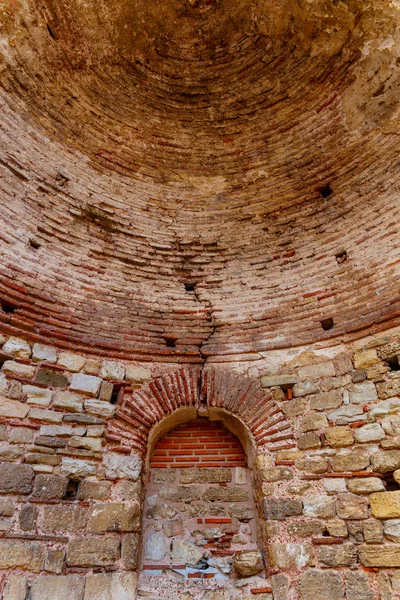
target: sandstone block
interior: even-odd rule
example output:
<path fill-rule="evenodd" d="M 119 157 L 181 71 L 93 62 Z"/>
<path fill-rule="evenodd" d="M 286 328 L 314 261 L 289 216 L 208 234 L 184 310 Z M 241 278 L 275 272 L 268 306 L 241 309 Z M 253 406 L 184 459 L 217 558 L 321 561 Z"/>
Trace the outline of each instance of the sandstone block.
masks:
<path fill-rule="evenodd" d="M 31 355 L 31 349 L 29 345 L 25 340 L 15 337 L 10 337 L 5 343 L 2 348 L 2 350 L 5 354 L 9 354 L 15 357 L 20 358 L 29 358 Z"/>
<path fill-rule="evenodd" d="M 123 380 L 125 376 L 125 366 L 121 363 L 117 361 L 109 360 L 104 360 L 100 372 L 100 378 L 105 379 L 119 380 Z"/>
<path fill-rule="evenodd" d="M 138 533 L 128 533 L 122 538 L 121 553 L 122 559 L 125 569 L 132 570 L 136 569 L 138 566 L 138 559 L 140 538 Z"/>
<path fill-rule="evenodd" d="M 25 418 L 29 411 L 29 407 L 27 404 L 9 399 L 0 396 L 0 416 L 12 418 Z"/>
<path fill-rule="evenodd" d="M 386 400 L 400 395 L 400 379 L 393 379 L 381 383 L 377 383 L 377 388 L 379 399 Z"/>
<path fill-rule="evenodd" d="M 273 596 L 274 600 L 289 600 L 290 577 L 283 573 L 279 573 L 271 576 L 271 581 L 273 592 Z"/>
<path fill-rule="evenodd" d="M 58 573 L 58 574 L 62 573 L 65 556 L 65 551 L 60 549 L 58 550 L 49 549 L 46 557 L 44 569 L 48 572 Z"/>
<path fill-rule="evenodd" d="M 360 471 L 364 469 L 369 466 L 370 460 L 368 452 L 361 450 L 354 450 L 343 454 L 339 454 L 332 458 L 331 462 L 332 468 L 335 472 L 356 471 Z"/>
<path fill-rule="evenodd" d="M 373 453 L 371 458 L 371 462 L 373 471 L 380 473 L 384 473 L 388 472 L 393 471 L 400 468 L 400 450 L 389 450 L 385 451 L 384 450 Z"/>
<path fill-rule="evenodd" d="M 25 451 L 21 448 L 12 446 L 4 446 L 0 447 L 0 462 L 11 462 L 16 461 L 23 456 L 24 452 Z"/>
<path fill-rule="evenodd" d="M 99 399 L 103 401 L 109 402 L 111 400 L 114 387 L 113 383 L 112 383 L 108 381 L 103 381 L 100 388 Z"/>
<path fill-rule="evenodd" d="M 83 401 L 82 397 L 77 394 L 65 391 L 59 391 L 54 395 L 53 406 L 70 412 L 81 412 L 83 409 Z"/>
<path fill-rule="evenodd" d="M 390 519 L 384 522 L 383 529 L 385 537 L 392 541 L 396 542 L 400 542 L 400 519 Z"/>
<path fill-rule="evenodd" d="M 324 530 L 324 525 L 321 521 L 313 520 L 314 521 L 298 522 L 293 522 L 288 525 L 288 533 L 292 536 L 304 538 L 313 537 L 321 535 Z"/>
<path fill-rule="evenodd" d="M 348 488 L 351 493 L 358 494 L 370 494 L 374 492 L 380 492 L 385 491 L 385 487 L 381 479 L 374 477 L 367 477 L 363 478 L 354 478 L 349 480 L 348 484 Z"/>
<path fill-rule="evenodd" d="M 106 477 L 112 480 L 119 479 L 129 479 L 135 481 L 138 479 L 142 468 L 142 461 L 137 455 L 125 456 L 115 453 L 110 453 L 104 456 L 104 464 L 106 471 Z"/>
<path fill-rule="evenodd" d="M 85 401 L 84 406 L 86 412 L 90 415 L 104 419 L 108 419 L 112 417 L 115 411 L 116 407 L 111 403 L 100 400 L 93 399 Z"/>
<path fill-rule="evenodd" d="M 187 487 L 180 485 L 176 485 L 174 486 L 162 486 L 159 491 L 159 495 L 161 499 L 165 501 L 176 502 L 191 502 L 200 498 L 200 488 L 196 486 Z"/>
<path fill-rule="evenodd" d="M 35 361 L 44 361 L 48 363 L 53 363 L 57 361 L 57 353 L 55 348 L 38 343 L 35 343 L 33 346 L 32 356 Z"/>
<path fill-rule="evenodd" d="M 329 419 L 335 423 L 339 425 L 346 425 L 353 422 L 360 420 L 364 415 L 362 406 L 354 405 L 343 405 L 337 409 L 329 413 Z"/>
<path fill-rule="evenodd" d="M 241 522 L 247 522 L 256 516 L 255 515 L 251 506 L 247 505 L 239 504 L 233 504 L 229 506 L 228 512 L 231 517 L 237 519 Z"/>
<path fill-rule="evenodd" d="M 348 537 L 348 526 L 344 520 L 336 518 L 326 522 L 326 529 L 330 536 L 337 537 L 341 537 L 345 538 Z"/>
<path fill-rule="evenodd" d="M 229 483 L 232 479 L 231 469 L 222 467 L 211 467 L 207 468 L 187 468 L 180 471 L 180 484 L 201 483 L 217 483 L 224 482 Z M 162 469 L 158 470 L 162 472 Z"/>
<path fill-rule="evenodd" d="M 286 387 L 290 386 L 291 387 L 298 382 L 298 377 L 294 374 L 282 374 L 284 375 L 265 376 L 261 378 L 261 383 L 262 387 L 272 387 L 277 386 L 282 387 Z"/>
<path fill-rule="evenodd" d="M 316 457 L 311 457 L 296 461 L 295 466 L 301 471 L 308 473 L 313 473 L 318 474 L 326 472 L 328 469 L 328 463 L 327 459 L 321 456 L 314 456 Z"/>
<path fill-rule="evenodd" d="M 367 500 L 360 496 L 354 495 L 349 493 L 347 494 L 341 494 L 337 496 L 336 501 L 336 509 L 338 517 L 345 519 L 364 519 L 368 517 Z"/>
<path fill-rule="evenodd" d="M 14 504 L 12 499 L 8 498 L 0 498 L 0 516 L 3 517 L 9 517 L 13 516 L 14 512 Z"/>
<path fill-rule="evenodd" d="M 295 398 L 284 403 L 281 407 L 282 412 L 288 417 L 292 417 L 302 415 L 308 410 L 308 403 L 307 399 L 301 398 Z"/>
<path fill-rule="evenodd" d="M 86 528 L 88 517 L 88 509 L 80 506 L 60 505 L 50 505 L 43 508 L 42 527 L 43 531 L 47 533 L 56 532 L 75 532 L 80 531 Z"/>
<path fill-rule="evenodd" d="M 400 411 L 400 398 L 389 398 L 389 399 L 379 402 L 374 406 L 371 407 L 370 411 L 370 415 L 375 418 L 386 417 L 386 416 L 397 415 Z"/>
<path fill-rule="evenodd" d="M 43 368 L 39 368 L 36 375 L 35 380 L 38 383 L 45 384 L 46 386 L 53 387 L 64 388 L 68 386 L 68 381 L 67 377 L 51 369 Z"/>
<path fill-rule="evenodd" d="M 373 382 L 369 381 L 364 381 L 364 382 L 352 384 L 349 386 L 349 390 L 350 402 L 354 404 L 365 404 L 369 402 L 373 402 L 377 400 L 378 396 L 376 388 Z"/>
<path fill-rule="evenodd" d="M 142 493 L 142 488 L 141 481 L 122 480 L 117 482 L 114 486 L 118 496 L 123 500 L 135 500 L 140 501 Z"/>
<path fill-rule="evenodd" d="M 352 445 L 354 441 L 352 429 L 348 426 L 336 426 L 338 427 L 333 427 L 326 430 L 325 433 L 327 444 L 334 448 L 341 447 L 346 447 Z"/>
<path fill-rule="evenodd" d="M 102 440 L 99 438 L 84 437 L 76 436 L 72 436 L 68 442 L 68 446 L 74 448 L 79 448 L 89 450 L 93 452 L 100 452 L 102 449 Z"/>
<path fill-rule="evenodd" d="M 381 492 L 370 494 L 369 499 L 372 516 L 381 519 L 389 519 L 400 518 L 400 490 L 398 491 Z"/>
<path fill-rule="evenodd" d="M 300 368 L 298 372 L 299 377 L 300 381 L 304 381 L 309 380 L 313 381 L 320 378 L 331 377 L 335 376 L 335 370 L 333 362 L 328 361 L 306 366 Z"/>
<path fill-rule="evenodd" d="M 27 379 L 31 379 L 35 373 L 36 367 L 29 365 L 9 360 L 11 361 L 5 361 L 2 367 L 2 371 L 7 374 L 15 375 L 15 376 Z"/>
<path fill-rule="evenodd" d="M 237 574 L 243 577 L 247 577 L 255 575 L 261 572 L 264 568 L 262 557 L 259 551 L 244 551 L 246 552 L 236 553 L 234 557 L 233 566 Z"/>
<path fill-rule="evenodd" d="M 13 444 L 30 444 L 33 442 L 35 433 L 34 430 L 26 427 L 19 427 L 13 426 L 8 437 L 9 442 Z"/>
<path fill-rule="evenodd" d="M 381 447 L 386 450 L 396 449 L 400 449 L 400 435 L 399 435 L 391 437 L 387 437 L 381 440 Z"/>
<path fill-rule="evenodd" d="M 182 521 L 177 519 L 178 520 L 173 520 L 167 521 L 163 523 L 163 530 L 165 535 L 170 538 L 170 537 L 174 537 L 182 534 L 183 532 Z"/>
<path fill-rule="evenodd" d="M 68 352 L 61 352 L 58 360 L 58 364 L 64 367 L 69 371 L 73 372 L 77 372 L 81 370 L 84 366 L 86 361 L 85 357 L 75 354 Z"/>
<path fill-rule="evenodd" d="M 367 349 L 362 351 L 357 352 L 354 356 L 354 369 L 366 369 L 375 364 L 380 362 L 376 349 Z"/>
<path fill-rule="evenodd" d="M 73 435 L 84 435 L 87 430 L 83 427 L 78 427 L 74 428 L 70 426 L 66 425 L 45 425 L 40 428 L 40 435 L 52 437 L 69 437 Z"/>
<path fill-rule="evenodd" d="M 318 550 L 318 559 L 324 566 L 333 567 L 351 566 L 356 564 L 358 556 L 356 548 L 353 544 L 346 544 L 335 546 L 321 546 Z"/>
<path fill-rule="evenodd" d="M 93 375 L 98 375 L 99 372 L 101 367 L 101 360 L 97 358 L 88 358 L 90 359 L 86 359 L 85 364 L 83 369 L 84 373 L 90 374 Z"/>
<path fill-rule="evenodd" d="M 338 390 L 331 390 L 333 391 L 320 393 L 313 396 L 310 402 L 310 409 L 315 410 L 322 411 L 339 407 L 343 401 L 342 393 Z"/>
<path fill-rule="evenodd" d="M 97 474 L 98 467 L 97 463 L 91 462 L 65 457 L 63 457 L 61 464 L 61 473 L 68 477 L 72 477 L 76 479 L 82 479 L 86 477 L 93 476 Z"/>
<path fill-rule="evenodd" d="M 28 415 L 29 419 L 41 421 L 56 424 L 61 422 L 63 416 L 61 412 L 57 412 L 50 410 L 35 408 L 30 408 Z"/>
<path fill-rule="evenodd" d="M 400 567 L 400 544 L 374 545 L 362 544 L 359 548 L 359 552 L 360 562 L 367 567 Z"/>
<path fill-rule="evenodd" d="M 328 422 L 326 416 L 322 414 L 314 412 L 311 412 L 303 418 L 301 424 L 301 429 L 300 427 L 301 432 L 316 431 L 322 429 L 328 428 Z"/>
<path fill-rule="evenodd" d="M 381 426 L 377 423 L 371 423 L 359 428 L 354 430 L 354 436 L 356 441 L 361 443 L 378 441 L 382 440 L 385 436 L 385 434 Z"/>
<path fill-rule="evenodd" d="M 70 388 L 73 391 L 81 392 L 90 396 L 96 397 L 98 395 L 102 381 L 101 378 L 95 376 L 79 373 L 74 373 L 72 376 Z"/>
<path fill-rule="evenodd" d="M 156 504 L 148 510 L 146 517 L 158 520 L 163 519 L 169 519 L 174 517 L 178 513 L 174 508 L 167 504 Z M 189 517 L 200 516 L 205 513 L 204 506 L 189 505 L 188 507 L 184 507 L 189 509 L 189 514 L 187 514 L 188 511 L 183 510 L 184 514 Z"/>
<path fill-rule="evenodd" d="M 44 600 L 44 598 L 62 600 L 82 600 L 85 586 L 85 580 L 78 575 L 74 575 L 41 575 L 37 580 L 33 582 L 30 593 L 30 600 Z"/>
<path fill-rule="evenodd" d="M 32 483 L 34 475 L 34 471 L 29 465 L 23 464 L 16 464 L 4 463 L 0 465 L 0 493 L 30 494 L 32 490 Z"/>
<path fill-rule="evenodd" d="M 309 432 L 304 434 L 300 434 L 298 440 L 298 448 L 301 450 L 317 448 L 321 446 L 321 440 L 317 433 L 313 432 Z"/>
<path fill-rule="evenodd" d="M 370 543 L 381 543 L 383 540 L 383 530 L 382 523 L 375 519 L 371 519 L 363 522 L 363 533 L 365 542 Z"/>
<path fill-rule="evenodd" d="M 33 496 L 45 499 L 62 499 L 64 496 L 67 488 L 68 478 L 56 475 L 52 475 L 38 474 L 35 479 L 33 491 Z"/>
<path fill-rule="evenodd" d="M 100 573 L 87 576 L 85 589 L 84 600 L 135 600 L 137 597 L 136 591 L 137 583 L 137 577 L 136 573 L 126 572 L 119 572 L 115 573 Z"/>
<path fill-rule="evenodd" d="M 299 569 L 304 567 L 309 564 L 312 558 L 312 551 L 310 543 L 304 542 L 306 543 L 275 543 L 270 545 L 269 550 L 269 561 L 271 565 L 280 568 L 286 568 L 284 569 L 294 568 Z"/>
<path fill-rule="evenodd" d="M 274 482 L 284 480 L 289 480 L 293 478 L 293 473 L 291 469 L 286 467 L 273 467 L 269 468 L 263 469 L 259 471 L 259 475 L 262 481 L 270 482 Z"/>
<path fill-rule="evenodd" d="M 288 517 L 302 514 L 302 504 L 300 500 L 285 499 L 281 499 L 266 498 L 264 501 L 264 514 L 266 519 L 284 520 Z"/>
<path fill-rule="evenodd" d="M 165 555 L 166 551 L 165 544 L 166 540 L 162 532 L 161 531 L 150 534 L 149 537 L 145 539 L 144 550 L 144 555 L 145 559 L 154 562 L 158 562 L 162 561 Z M 200 552 L 200 556 L 199 561 L 202 555 Z M 182 560 L 179 564 L 183 564 Z"/>
<path fill-rule="evenodd" d="M 358 570 L 356 571 L 347 571 L 345 574 L 346 600 L 374 600 L 374 594 L 370 587 L 367 574 Z"/>
<path fill-rule="evenodd" d="M 106 500 L 110 498 L 111 492 L 111 482 L 107 481 L 100 481 L 82 480 L 79 485 L 78 494 L 78 500 L 82 501 L 89 500 Z"/>
<path fill-rule="evenodd" d="M 31 505 L 25 505 L 21 507 L 19 518 L 19 524 L 20 528 L 24 531 L 30 531 L 35 530 L 38 516 L 38 510 L 37 506 Z"/>
<path fill-rule="evenodd" d="M 327 600 L 327 592 L 329 589 L 329 600 L 342 600 L 344 597 L 344 593 L 340 576 L 337 571 L 331 570 L 309 569 L 300 574 L 300 586 L 299 591 L 301 600 Z"/>
<path fill-rule="evenodd" d="M 396 356 L 400 354 L 400 341 L 395 340 L 389 343 L 386 343 L 380 348 L 379 348 L 378 352 L 380 359 L 385 361 L 391 359 Z M 387 337 L 386 340 L 388 342 Z"/>
<path fill-rule="evenodd" d="M 303 382 L 297 383 L 297 384 L 293 386 L 293 396 L 296 398 L 314 394 L 318 391 L 316 386 L 313 382 L 309 381 L 305 381 Z"/>
<path fill-rule="evenodd" d="M 27 595 L 27 579 L 25 575 L 17 574 L 10 574 L 7 578 L 3 593 L 2 600 L 25 600 Z"/>
<path fill-rule="evenodd" d="M 204 492 L 203 496 L 203 500 L 207 502 L 237 502 L 248 501 L 250 498 L 247 490 L 239 487 L 230 486 L 232 487 L 210 487 Z"/>
<path fill-rule="evenodd" d="M 96 504 L 92 509 L 88 525 L 89 530 L 94 532 L 115 531 L 137 531 L 140 525 L 139 516 L 139 505 L 137 504 L 131 506 L 121 503 L 109 503 L 105 504 Z"/>
<path fill-rule="evenodd" d="M 83 567 L 110 566 L 114 564 L 120 557 L 120 541 L 118 537 L 104 535 L 106 536 L 88 537 L 88 536 L 71 539 L 67 548 L 67 562 L 69 566 Z"/>
<path fill-rule="evenodd" d="M 130 381 L 133 383 L 138 384 L 143 383 L 151 379 L 151 371 L 148 369 L 140 366 L 132 365 L 128 365 L 126 368 L 126 375 L 125 373 L 126 380 Z"/>
<path fill-rule="evenodd" d="M 42 571 L 45 557 L 45 546 L 37 542 L 25 541 L 6 539 L 0 539 L 0 569 L 23 569 L 35 573 Z"/>
<path fill-rule="evenodd" d="M 325 496 L 314 496 L 305 498 L 303 504 L 303 515 L 311 517 L 330 518 L 335 516 L 336 512 L 335 506 L 335 502 L 332 498 Z"/>

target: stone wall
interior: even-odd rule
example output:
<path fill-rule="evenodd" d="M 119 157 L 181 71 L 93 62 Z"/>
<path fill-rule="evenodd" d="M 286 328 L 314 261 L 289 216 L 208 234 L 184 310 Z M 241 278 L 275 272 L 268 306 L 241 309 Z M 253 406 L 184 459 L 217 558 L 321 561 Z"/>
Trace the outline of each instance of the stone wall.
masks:
<path fill-rule="evenodd" d="M 400 336 L 395 333 L 385 338 L 371 338 L 355 347 L 324 351 L 300 348 L 271 372 L 266 359 L 257 377 L 243 376 L 225 369 L 186 369 L 167 366 L 155 373 L 138 363 L 97 359 L 5 336 L 1 339 L 0 454 L 0 561 L 2 593 L 5 600 L 20 600 L 42 598 L 45 588 L 55 598 L 122 600 L 141 596 L 167 598 L 184 584 L 187 590 L 175 598 L 249 598 L 255 596 L 278 600 L 321 600 L 327 588 L 334 599 L 394 599 L 400 596 L 400 489 L 398 484 L 400 464 Z M 246 505 L 254 501 L 254 524 L 258 518 L 257 541 L 251 528 L 248 550 L 260 549 L 266 571 L 246 577 L 233 567 L 226 580 L 226 565 L 208 562 L 215 547 L 204 548 L 204 538 L 192 536 L 191 519 L 233 518 L 228 509 L 235 501 L 219 499 L 240 485 L 247 493 Z M 194 482 L 188 476 L 207 478 L 208 466 L 174 468 L 175 457 L 165 445 L 177 444 L 186 465 L 194 465 L 195 449 L 179 446 L 177 432 L 187 434 L 196 424 L 183 426 L 200 416 L 213 432 L 221 431 L 217 420 L 239 437 L 248 461 L 246 483 L 234 483 L 244 464 L 223 466 L 222 457 L 216 468 L 223 480 Z M 181 520 L 183 533 L 167 539 L 180 539 L 200 561 L 190 569 L 174 569 L 174 560 L 162 571 L 170 583 L 155 594 L 149 589 L 135 590 L 140 566 L 152 564 L 146 556 L 146 525 L 158 525 Z M 201 501 L 179 498 L 177 515 L 156 519 L 148 500 L 163 487 L 189 494 L 197 486 L 203 499 L 209 488 L 218 495 L 207 515 L 188 516 Z M 232 565 L 241 555 L 225 530 L 208 545 L 230 543 Z M 160 436 L 156 428 L 179 416 L 178 429 Z M 202 578 L 189 578 L 189 572 L 203 572 Z M 204 533 L 209 523 L 194 523 Z M 162 482 L 164 477 L 174 472 L 174 481 Z M 169 468 L 160 468 L 159 459 L 164 457 Z M 227 515 L 214 515 L 221 505 Z M 165 504 L 171 509 L 174 500 L 166 499 Z"/>

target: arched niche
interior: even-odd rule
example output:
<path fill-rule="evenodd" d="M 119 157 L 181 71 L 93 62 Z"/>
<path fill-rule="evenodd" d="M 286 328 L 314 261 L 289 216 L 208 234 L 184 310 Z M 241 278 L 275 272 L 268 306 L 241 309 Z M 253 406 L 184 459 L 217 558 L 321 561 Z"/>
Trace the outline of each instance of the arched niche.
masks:
<path fill-rule="evenodd" d="M 237 579 L 252 576 L 265 581 L 265 568 L 253 484 L 252 468 L 255 460 L 255 444 L 251 434 L 244 423 L 226 410 L 215 407 L 197 410 L 192 407 L 181 407 L 150 430 L 146 467 L 146 492 L 143 510 L 141 566 L 139 589 L 143 594 L 157 593 L 157 598 L 178 598 L 184 592 L 199 600 L 211 589 L 236 590 Z"/>

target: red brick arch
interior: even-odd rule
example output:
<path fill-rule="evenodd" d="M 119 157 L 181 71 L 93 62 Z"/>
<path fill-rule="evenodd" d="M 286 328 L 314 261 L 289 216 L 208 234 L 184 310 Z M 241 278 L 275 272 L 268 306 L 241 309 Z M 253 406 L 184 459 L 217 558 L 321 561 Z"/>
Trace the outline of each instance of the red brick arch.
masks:
<path fill-rule="evenodd" d="M 294 446 L 294 440 L 292 423 L 283 413 L 268 391 L 264 390 L 258 381 L 223 369 L 213 368 L 205 370 L 198 368 L 182 368 L 154 379 L 129 393 L 125 393 L 119 404 L 109 429 L 109 440 L 118 444 L 121 451 L 131 448 L 139 452 L 144 457 L 146 453 L 149 433 L 152 428 L 180 408 L 189 406 L 194 408 L 211 407 L 222 409 L 238 417 L 245 425 L 251 434 L 257 447 L 264 447 L 270 451 L 274 451 Z"/>

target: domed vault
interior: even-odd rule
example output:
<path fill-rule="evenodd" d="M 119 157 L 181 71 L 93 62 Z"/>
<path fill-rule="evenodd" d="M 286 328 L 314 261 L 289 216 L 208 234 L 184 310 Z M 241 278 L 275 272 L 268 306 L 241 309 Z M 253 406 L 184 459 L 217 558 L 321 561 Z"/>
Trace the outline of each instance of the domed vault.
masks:
<path fill-rule="evenodd" d="M 341 337 L 345 339 L 399 323 L 397 233 L 399 150 L 398 122 L 399 2 L 292 0 L 171 0 L 167 2 L 112 0 L 8 0 L 1 5 L 0 37 L 1 129 L 0 173 L 2 252 L 1 291 L 5 332 L 27 334 L 37 341 L 52 339 L 58 344 L 128 358 L 201 362 L 208 359 L 257 358 L 262 351 Z"/>

